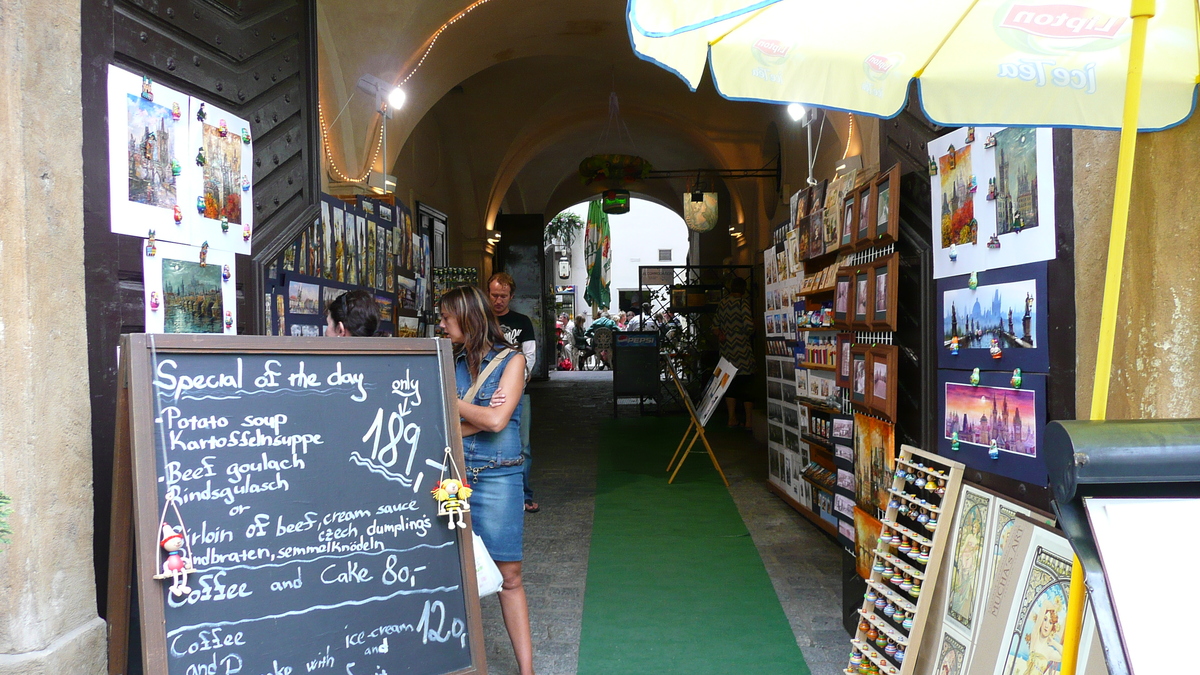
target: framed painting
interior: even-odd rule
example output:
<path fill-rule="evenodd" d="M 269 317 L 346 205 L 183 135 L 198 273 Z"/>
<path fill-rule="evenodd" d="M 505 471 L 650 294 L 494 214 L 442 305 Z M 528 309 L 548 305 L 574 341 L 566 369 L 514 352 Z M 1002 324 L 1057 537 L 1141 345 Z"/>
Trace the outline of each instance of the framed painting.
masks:
<path fill-rule="evenodd" d="M 873 208 L 874 216 L 872 245 L 881 246 L 898 241 L 899 222 L 900 176 L 901 168 L 899 162 L 887 171 L 879 174 L 873 181 L 875 204 Z"/>
<path fill-rule="evenodd" d="M 898 347 L 890 345 L 883 345 L 870 348 L 868 362 L 868 399 L 870 408 L 878 415 L 891 421 L 895 420 L 897 404 L 897 375 Z"/>
<path fill-rule="evenodd" d="M 851 326 L 856 329 L 866 331 L 872 330 L 871 315 L 871 309 L 873 302 L 871 284 L 871 269 L 868 265 L 853 269 L 853 307 L 850 319 Z"/>
<path fill-rule="evenodd" d="M 977 385 L 970 384 L 971 371 L 938 370 L 939 419 L 943 422 L 938 435 L 938 453 L 962 462 L 971 468 L 1039 485 L 1047 485 L 1048 475 L 1041 449 L 1046 419 L 1046 374 L 1022 374 L 1019 387 L 1014 386 L 1014 374 L 1010 372 L 982 372 Z"/>
<path fill-rule="evenodd" d="M 808 258 L 814 258 L 819 257 L 825 253 L 824 234 L 824 211 L 820 208 L 813 210 L 808 220 L 810 233 L 809 236 L 809 243 Z"/>
<path fill-rule="evenodd" d="M 856 498 L 858 505 L 872 513 L 882 513 L 886 511 L 890 498 L 889 489 L 893 482 L 893 472 L 895 468 L 895 430 L 892 424 L 874 417 L 859 414 L 855 415 L 854 470 L 856 477 Z"/>
<path fill-rule="evenodd" d="M 856 507 L 853 511 L 853 515 L 855 534 L 856 570 L 862 578 L 867 579 L 871 577 L 875 550 L 878 545 L 878 539 L 882 531 L 882 523 L 864 510 Z"/>
<path fill-rule="evenodd" d="M 870 412 L 868 389 L 869 376 L 868 371 L 869 351 L 866 345 L 853 345 L 850 350 L 851 376 L 850 398 L 851 402 L 856 409 L 865 412 Z"/>
<path fill-rule="evenodd" d="M 1040 262 L 1019 266 L 978 272 L 976 289 L 970 289 L 970 275 L 947 277 L 937 281 L 937 312 L 942 321 L 942 333 L 938 359 L 938 368 L 1012 370 L 1018 367 L 1027 372 L 1049 372 L 1047 271 L 1048 263 Z"/>
<path fill-rule="evenodd" d="M 835 345 L 836 349 L 835 372 L 837 386 L 847 389 L 851 389 L 851 349 L 854 339 L 853 333 L 839 333 L 836 337 Z"/>
<path fill-rule="evenodd" d="M 857 189 L 848 188 L 842 206 L 842 214 L 839 239 L 839 251 L 844 252 L 854 251 L 855 230 L 857 222 Z"/>
<path fill-rule="evenodd" d="M 834 311 L 834 324 L 839 327 L 850 328 L 852 321 L 851 311 L 853 306 L 854 274 L 852 270 L 843 268 L 838 270 L 835 278 Z"/>
<path fill-rule="evenodd" d="M 870 283 L 872 299 L 869 308 L 869 323 L 874 331 L 895 331 L 897 317 L 899 253 L 893 253 L 870 263 Z"/>
<path fill-rule="evenodd" d="M 855 217 L 856 222 L 853 248 L 857 250 L 868 248 L 872 245 L 874 237 L 874 221 L 876 196 L 874 182 L 869 181 L 857 190 L 857 213 Z"/>

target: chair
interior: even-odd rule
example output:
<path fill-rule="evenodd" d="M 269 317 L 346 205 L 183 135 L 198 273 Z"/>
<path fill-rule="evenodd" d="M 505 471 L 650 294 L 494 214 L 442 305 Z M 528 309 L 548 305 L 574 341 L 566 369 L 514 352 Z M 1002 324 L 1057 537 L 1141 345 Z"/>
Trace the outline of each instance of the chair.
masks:
<path fill-rule="evenodd" d="M 612 328 L 607 327 L 601 327 L 594 330 L 592 338 L 593 349 L 600 363 L 599 369 L 606 367 L 611 370 L 612 366 L 612 354 L 614 337 Z"/>

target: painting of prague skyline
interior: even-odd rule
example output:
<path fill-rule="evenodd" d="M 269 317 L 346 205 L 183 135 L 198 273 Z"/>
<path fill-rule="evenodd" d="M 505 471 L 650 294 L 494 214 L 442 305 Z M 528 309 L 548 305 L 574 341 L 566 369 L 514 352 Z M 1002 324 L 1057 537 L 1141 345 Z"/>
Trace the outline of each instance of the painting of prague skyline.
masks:
<path fill-rule="evenodd" d="M 1036 147 L 1037 143 L 1036 130 L 1021 128 L 1007 128 L 995 133 L 996 144 L 995 154 L 996 170 L 996 234 L 1001 235 L 1038 226 L 1038 189 Z"/>
<path fill-rule="evenodd" d="M 205 207 L 204 217 L 218 220 L 223 216 L 227 217 L 230 224 L 240 225 L 242 221 L 242 199 L 241 178 L 243 142 L 240 136 L 231 132 L 222 138 L 217 127 L 204 124 L 202 137 L 206 161 L 202 168 L 203 180 L 203 195 Z"/>
<path fill-rule="evenodd" d="M 988 447 L 994 439 L 1001 451 L 1032 457 L 1036 457 L 1036 426 L 1035 391 L 1028 389 L 1014 389 L 946 383 L 944 433 L 945 438 L 950 439 L 953 433 L 958 432 L 958 441 Z"/>
<path fill-rule="evenodd" d="M 959 347 L 963 349 L 989 349 L 994 337 L 1002 349 L 1015 348 L 1036 348 L 1036 280 L 1029 280 L 979 286 L 975 291 L 965 288 L 945 291 L 943 295 L 943 345 L 949 347 L 952 337 L 959 337 Z"/>
<path fill-rule="evenodd" d="M 960 149 L 952 151 L 938 159 L 938 171 L 941 187 L 941 248 L 947 248 L 954 244 L 976 244 L 978 236 L 978 225 L 974 223 L 974 194 L 970 190 L 970 181 L 972 176 L 971 159 L 971 146 L 968 145 Z"/>
<path fill-rule="evenodd" d="M 173 208 L 177 203 L 176 181 L 171 167 L 174 158 L 172 137 L 174 122 L 170 109 L 129 93 L 127 97 L 128 125 L 128 193 L 130 201 L 164 208 Z"/>
<path fill-rule="evenodd" d="M 162 280 L 165 304 L 164 333 L 224 333 L 223 321 L 224 313 L 222 289 L 221 266 L 211 264 L 202 267 L 198 262 L 164 259 L 162 265 Z"/>

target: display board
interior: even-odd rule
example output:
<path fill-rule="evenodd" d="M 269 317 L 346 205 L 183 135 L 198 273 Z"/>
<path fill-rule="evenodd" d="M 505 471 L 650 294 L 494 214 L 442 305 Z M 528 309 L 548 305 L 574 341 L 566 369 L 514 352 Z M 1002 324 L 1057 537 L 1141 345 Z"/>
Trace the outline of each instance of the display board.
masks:
<path fill-rule="evenodd" d="M 160 674 L 309 672 L 327 668 L 363 673 L 471 673 L 485 670 L 469 520 L 449 528 L 431 491 L 443 477 L 462 478 L 461 434 L 446 412 L 455 395 L 449 344 L 442 340 L 285 339 L 266 337 L 227 338 L 131 335 L 122 340 L 122 413 L 129 421 L 128 434 L 118 434 L 115 496 L 114 513 L 132 513 L 136 558 L 129 560 L 128 529 L 114 528 L 113 570 L 136 569 L 145 672 Z M 171 566 L 162 544 L 175 528 L 182 528 L 183 550 L 195 571 L 182 580 L 153 578 Z"/>
<path fill-rule="evenodd" d="M 660 381 L 659 348 L 659 334 L 655 331 L 636 332 L 614 332 L 613 380 L 614 406 L 616 397 L 636 396 L 641 397 L 655 397 L 659 393 Z"/>

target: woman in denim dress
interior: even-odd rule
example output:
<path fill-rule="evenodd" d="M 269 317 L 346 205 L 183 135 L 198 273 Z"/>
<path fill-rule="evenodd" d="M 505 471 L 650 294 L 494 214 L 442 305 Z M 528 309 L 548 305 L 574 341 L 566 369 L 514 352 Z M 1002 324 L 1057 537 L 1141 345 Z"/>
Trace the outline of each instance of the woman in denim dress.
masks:
<path fill-rule="evenodd" d="M 520 403 L 525 377 L 524 358 L 519 349 L 507 342 L 487 299 L 481 290 L 473 287 L 460 287 L 447 292 L 440 301 L 442 331 L 454 346 L 458 403 L 468 481 L 473 490 L 470 500 L 473 527 L 483 540 L 503 576 L 503 583 L 499 596 L 502 613 L 521 675 L 533 675 L 531 630 L 521 570 L 524 513 L 522 459 L 519 427 Z M 470 401 L 460 400 L 495 357 L 505 359 L 489 375 Z"/>

